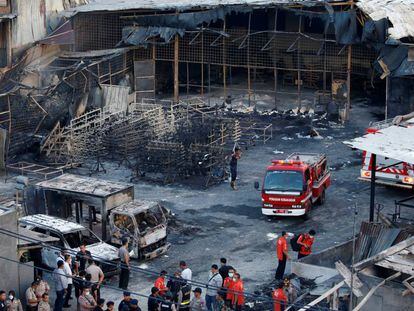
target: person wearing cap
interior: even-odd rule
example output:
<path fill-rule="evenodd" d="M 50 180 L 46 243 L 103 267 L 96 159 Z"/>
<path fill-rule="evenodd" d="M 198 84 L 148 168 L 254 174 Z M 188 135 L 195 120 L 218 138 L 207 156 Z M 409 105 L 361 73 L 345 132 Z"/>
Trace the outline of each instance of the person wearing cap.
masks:
<path fill-rule="evenodd" d="M 129 309 L 131 298 L 131 293 L 127 291 L 126 290 L 123 294 L 123 300 L 119 303 L 118 310 L 119 311 L 128 311 Z"/>
<path fill-rule="evenodd" d="M 205 301 L 202 297 L 201 295 L 202 293 L 202 289 L 198 287 L 192 292 L 194 293 L 194 297 L 192 299 L 190 303 L 190 311 L 203 311 L 207 310 Z"/>
<path fill-rule="evenodd" d="M 188 284 L 186 280 L 182 279 L 181 280 L 181 285 L 180 290 L 178 294 L 178 301 L 177 299 L 178 310 L 183 311 L 188 311 L 191 300 L 191 285 Z"/>
<path fill-rule="evenodd" d="M 35 281 L 39 284 L 38 285 L 35 292 L 38 299 L 42 298 L 42 297 L 44 293 L 49 294 L 50 288 L 49 284 L 44 280 L 42 278 L 39 274 L 35 277 Z"/>
<path fill-rule="evenodd" d="M 128 288 L 130 269 L 130 257 L 128 249 L 128 239 L 123 237 L 122 242 L 122 246 L 119 248 L 118 255 L 120 257 L 121 263 L 121 270 L 119 280 L 119 286 L 120 288 L 125 290 Z"/>
<path fill-rule="evenodd" d="M 159 310 L 162 311 L 176 311 L 177 309 L 173 301 L 173 294 L 170 292 L 166 292 L 164 296 L 165 299 L 161 301 Z"/>
<path fill-rule="evenodd" d="M 67 279 L 67 277 L 64 270 L 64 262 L 60 260 L 57 264 L 57 268 L 54 270 L 53 275 L 55 283 L 56 298 L 55 301 L 54 307 L 54 311 L 62 311 L 64 302 L 64 296 L 68 286 Z"/>
<path fill-rule="evenodd" d="M 160 298 L 159 293 L 159 289 L 156 287 L 152 287 L 150 296 L 148 298 L 148 311 L 159 311 L 159 307 L 161 299 Z"/>
<path fill-rule="evenodd" d="M 98 299 L 97 304 L 94 309 L 94 311 L 104 311 L 103 308 L 105 303 L 105 299 L 100 299 L 102 298 Z"/>
<path fill-rule="evenodd" d="M 219 272 L 218 266 L 214 263 L 211 267 L 211 270 L 209 274 L 209 278 L 207 284 L 207 289 L 205 298 L 206 302 L 206 306 L 209 311 L 212 311 L 216 309 L 215 304 L 216 306 L 216 297 L 218 293 L 218 292 L 222 286 L 223 282 L 222 278 Z"/>
<path fill-rule="evenodd" d="M 97 304 L 91 293 L 91 288 L 89 287 L 85 287 L 84 289 L 83 287 L 82 295 L 78 297 L 79 309 L 81 311 L 89 311 L 94 310 Z"/>
<path fill-rule="evenodd" d="M 138 305 L 138 300 L 136 299 L 132 299 L 130 302 L 130 310 L 133 311 L 141 311 L 141 309 Z"/>
<path fill-rule="evenodd" d="M 155 287 L 159 289 L 159 295 L 164 296 L 167 291 L 169 291 L 169 289 L 165 284 L 166 274 L 167 276 L 167 271 L 163 270 L 162 270 L 159 277 L 156 280 L 154 284 L 154 288 Z"/>

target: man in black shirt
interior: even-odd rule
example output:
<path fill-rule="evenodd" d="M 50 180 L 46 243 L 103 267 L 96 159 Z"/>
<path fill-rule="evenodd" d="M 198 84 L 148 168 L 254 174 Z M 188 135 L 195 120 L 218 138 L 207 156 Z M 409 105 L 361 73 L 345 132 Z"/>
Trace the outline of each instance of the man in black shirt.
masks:
<path fill-rule="evenodd" d="M 158 311 L 160 302 L 159 289 L 156 287 L 152 287 L 151 291 L 151 295 L 148 298 L 148 311 Z"/>
<path fill-rule="evenodd" d="M 97 304 L 93 310 L 94 311 L 103 311 L 103 308 L 105 303 L 105 299 L 98 299 Z"/>
<path fill-rule="evenodd" d="M 0 311 L 5 311 L 6 309 L 6 292 L 2 290 L 0 292 Z"/>
<path fill-rule="evenodd" d="M 174 277 L 169 279 L 167 283 L 167 287 L 169 288 L 170 292 L 172 295 L 172 299 L 175 304 L 178 300 L 178 294 L 181 288 L 182 278 L 181 280 L 180 272 L 175 272 L 174 275 Z"/>
<path fill-rule="evenodd" d="M 118 307 L 118 311 L 129 311 L 130 309 L 131 293 L 126 291 L 123 294 L 123 299 L 120 303 Z"/>
<path fill-rule="evenodd" d="M 231 181 L 230 185 L 233 190 L 236 190 L 236 186 L 237 170 L 237 163 L 241 156 L 241 150 L 239 147 L 235 147 L 230 161 L 230 165 Z"/>
<path fill-rule="evenodd" d="M 80 251 L 77 253 L 76 258 L 75 271 L 77 274 L 81 271 L 85 271 L 86 269 L 86 264 L 89 259 L 92 259 L 92 255 L 91 255 L 90 251 L 86 250 L 86 246 L 84 242 L 82 242 L 80 246 Z"/>
<path fill-rule="evenodd" d="M 222 258 L 220 259 L 221 267 L 219 269 L 219 273 L 221 276 L 223 280 L 223 284 L 224 282 L 224 281 L 229 275 L 229 270 L 234 268 L 231 266 L 227 265 L 227 261 L 226 258 Z"/>

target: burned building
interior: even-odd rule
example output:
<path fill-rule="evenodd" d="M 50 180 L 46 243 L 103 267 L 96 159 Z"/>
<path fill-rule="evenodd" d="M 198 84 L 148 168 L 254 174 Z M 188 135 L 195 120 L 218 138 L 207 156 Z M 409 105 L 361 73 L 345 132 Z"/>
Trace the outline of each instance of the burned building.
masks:
<path fill-rule="evenodd" d="M 103 169 L 101 158 L 115 158 L 133 168 L 137 176 L 143 176 L 164 167 L 166 181 L 174 180 L 177 174 L 184 176 L 208 172 L 207 185 L 217 173 L 216 168 L 224 165 L 223 155 L 237 142 L 253 143 L 271 138 L 271 121 L 252 117 L 248 121 L 230 116 L 219 107 L 228 107 L 237 112 L 271 112 L 292 110 L 302 112 L 329 111 L 346 121 L 351 107 L 351 95 L 361 90 L 369 97 L 386 101 L 385 115 L 391 116 L 411 109 L 410 96 L 405 96 L 410 82 L 410 30 L 402 16 L 408 4 L 397 4 L 394 14 L 387 14 L 393 3 L 384 3 L 381 14 L 374 14 L 374 6 L 370 1 L 348 2 L 328 1 L 209 1 L 199 4 L 165 1 L 160 2 L 99 0 L 85 1 L 59 1 L 53 5 L 48 1 L 44 2 L 47 8 L 42 18 L 50 29 L 36 30 L 36 46 L 26 51 L 13 68 L 6 72 L 0 83 L 0 101 L 1 149 L 8 163 L 14 163 L 26 151 L 34 151 L 37 159 L 63 168 L 71 167 L 88 159 L 95 158 L 95 170 Z M 169 165 L 153 165 L 152 161 L 161 153 L 169 159 Z M 31 165 L 19 164 L 10 167 L 21 171 L 32 169 Z M 202 168 L 187 165 L 188 161 L 201 164 Z M 202 155 L 216 154 L 204 161 Z M 181 141 L 191 136 L 194 141 Z M 196 132 L 205 127 L 207 133 Z M 191 118 L 191 127 L 186 123 Z"/>

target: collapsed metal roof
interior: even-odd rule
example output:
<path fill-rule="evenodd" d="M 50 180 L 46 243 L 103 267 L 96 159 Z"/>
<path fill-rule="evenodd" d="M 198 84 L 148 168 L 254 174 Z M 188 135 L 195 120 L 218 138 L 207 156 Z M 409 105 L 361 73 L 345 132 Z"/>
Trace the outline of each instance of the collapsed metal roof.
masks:
<path fill-rule="evenodd" d="M 116 182 L 98 179 L 84 176 L 69 174 L 64 174 L 52 179 L 37 183 L 36 185 L 44 189 L 54 190 L 63 192 L 64 191 L 72 192 L 87 195 L 91 195 L 99 197 L 106 197 L 124 190 L 129 189 L 133 186 L 125 183 Z"/>
<path fill-rule="evenodd" d="M 410 0 L 359 0 L 356 4 L 362 11 L 369 15 L 369 17 L 375 21 L 380 20 L 384 18 L 388 18 L 392 25 L 388 30 L 390 38 L 399 39 L 407 37 L 414 37 L 414 1 Z"/>
<path fill-rule="evenodd" d="M 371 133 L 354 139 L 350 141 L 344 141 L 345 144 L 357 149 L 369 152 L 374 154 L 409 163 L 414 163 L 414 127 L 391 126 L 380 130 L 375 133 Z"/>
<path fill-rule="evenodd" d="M 313 0 L 205 0 L 201 2 L 195 2 L 191 0 L 158 0 L 160 1 L 152 0 L 89 0 L 89 4 L 82 5 L 68 10 L 65 13 L 66 16 L 72 16 L 82 12 L 107 11 L 118 11 L 142 9 L 151 10 L 168 10 L 172 9 L 181 10 L 195 9 L 199 8 L 202 9 L 213 8 L 221 6 L 232 5 L 265 6 L 281 4 L 293 4 L 297 3 L 306 4 L 311 4 L 331 2 L 335 2 L 336 1 Z"/>

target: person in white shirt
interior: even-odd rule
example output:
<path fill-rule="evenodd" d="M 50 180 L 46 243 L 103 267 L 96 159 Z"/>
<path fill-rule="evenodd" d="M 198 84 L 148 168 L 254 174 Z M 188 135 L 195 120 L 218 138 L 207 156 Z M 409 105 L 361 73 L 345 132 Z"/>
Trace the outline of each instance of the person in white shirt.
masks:
<path fill-rule="evenodd" d="M 64 262 L 64 270 L 65 274 L 67 277 L 67 281 L 68 285 L 67 290 L 65 295 L 64 304 L 64 308 L 70 308 L 69 301 L 72 297 L 71 297 L 73 285 L 72 272 L 71 265 L 72 267 L 72 259 L 70 255 L 66 254 L 64 257 L 65 261 Z"/>
<path fill-rule="evenodd" d="M 188 281 L 191 281 L 192 279 L 192 272 L 190 268 L 187 265 L 185 261 L 180 261 L 180 269 L 182 270 L 181 275 L 182 278 Z"/>

